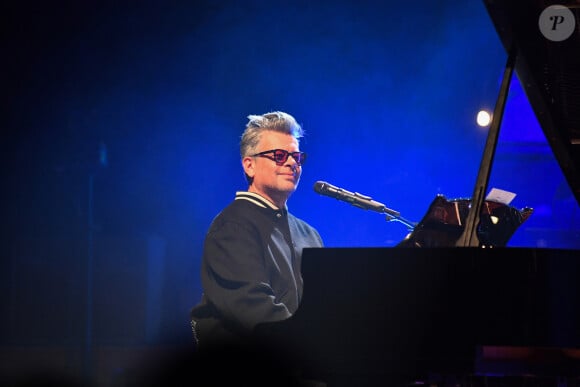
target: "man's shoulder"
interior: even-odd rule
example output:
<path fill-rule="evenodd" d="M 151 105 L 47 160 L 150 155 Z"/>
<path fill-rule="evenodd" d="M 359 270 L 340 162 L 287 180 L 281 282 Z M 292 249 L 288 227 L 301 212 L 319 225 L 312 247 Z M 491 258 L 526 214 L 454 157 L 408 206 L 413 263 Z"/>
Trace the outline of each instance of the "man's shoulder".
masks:
<path fill-rule="evenodd" d="M 233 200 L 217 214 L 212 223 L 213 226 L 221 225 L 225 223 L 250 223 L 256 219 L 261 212 L 259 207 L 252 203 L 245 200 Z"/>
<path fill-rule="evenodd" d="M 225 207 L 222 210 L 217 216 L 244 216 L 253 215 L 254 213 L 259 211 L 260 207 L 253 203 L 249 201 L 245 200 L 237 199 L 233 200 Z"/>

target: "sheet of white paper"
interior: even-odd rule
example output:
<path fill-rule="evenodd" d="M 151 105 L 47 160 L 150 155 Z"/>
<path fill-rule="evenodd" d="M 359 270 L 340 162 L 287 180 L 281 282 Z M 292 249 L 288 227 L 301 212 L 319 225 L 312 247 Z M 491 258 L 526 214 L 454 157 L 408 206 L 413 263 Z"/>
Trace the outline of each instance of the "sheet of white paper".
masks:
<path fill-rule="evenodd" d="M 507 205 L 515 198 L 516 194 L 511 192 L 495 188 L 492 188 L 488 194 L 486 198 L 486 200 L 488 200 L 501 203 Z"/>

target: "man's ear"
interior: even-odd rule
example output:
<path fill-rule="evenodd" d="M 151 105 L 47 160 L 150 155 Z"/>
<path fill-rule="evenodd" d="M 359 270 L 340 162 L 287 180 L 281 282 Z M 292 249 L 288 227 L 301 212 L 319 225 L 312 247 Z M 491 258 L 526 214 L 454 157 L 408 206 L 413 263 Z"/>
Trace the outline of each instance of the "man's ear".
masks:
<path fill-rule="evenodd" d="M 255 173 L 255 171 L 254 158 L 250 157 L 245 157 L 242 159 L 242 163 L 245 174 L 252 178 L 254 177 Z"/>

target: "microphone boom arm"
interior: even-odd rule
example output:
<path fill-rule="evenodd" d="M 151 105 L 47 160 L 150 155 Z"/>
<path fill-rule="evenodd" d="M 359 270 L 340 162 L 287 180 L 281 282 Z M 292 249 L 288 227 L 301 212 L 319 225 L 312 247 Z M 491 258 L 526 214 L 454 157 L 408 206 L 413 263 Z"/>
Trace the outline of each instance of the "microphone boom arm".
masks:
<path fill-rule="evenodd" d="M 355 206 L 366 210 L 369 209 L 375 210 L 377 212 L 386 214 L 395 217 L 399 217 L 400 213 L 397 211 L 388 208 L 383 204 L 379 202 L 375 201 L 369 196 L 364 195 L 357 192 L 353 193 L 355 200 L 345 200 Z M 343 191 L 342 188 L 338 190 Z M 346 193 L 350 193 L 347 190 Z M 356 199 L 361 199 L 357 201 Z"/>
<path fill-rule="evenodd" d="M 412 230 L 415 227 L 416 223 L 410 222 L 400 216 L 400 212 L 389 208 L 385 205 L 372 199 L 370 196 L 364 195 L 357 192 L 351 192 L 335 186 L 323 181 L 319 181 L 314 184 L 314 191 L 322 195 L 328 196 L 348 203 L 356 207 L 366 210 L 371 210 L 379 213 L 386 214 L 387 221 L 397 221 L 405 225 L 408 229 Z"/>

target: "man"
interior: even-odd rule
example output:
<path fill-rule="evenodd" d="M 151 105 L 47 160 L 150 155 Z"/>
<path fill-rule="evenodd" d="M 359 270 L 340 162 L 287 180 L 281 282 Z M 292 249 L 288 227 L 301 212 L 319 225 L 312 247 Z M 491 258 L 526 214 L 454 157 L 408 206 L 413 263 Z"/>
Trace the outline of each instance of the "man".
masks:
<path fill-rule="evenodd" d="M 288 212 L 287 201 L 298 186 L 306 154 L 299 150 L 299 139 L 303 137 L 303 129 L 290 114 L 278 111 L 259 115 L 250 115 L 240 143 L 241 163 L 249 185 L 247 191 L 236 191 L 235 199 L 215 217 L 207 233 L 204 245 L 201 276 L 203 289 L 202 300 L 191 310 L 191 321 L 195 337 L 200 346 L 248 337 L 258 323 L 278 321 L 288 318 L 297 310 L 302 296 L 301 257 L 302 249 L 306 247 L 323 247 L 323 242 L 317 230 Z"/>

